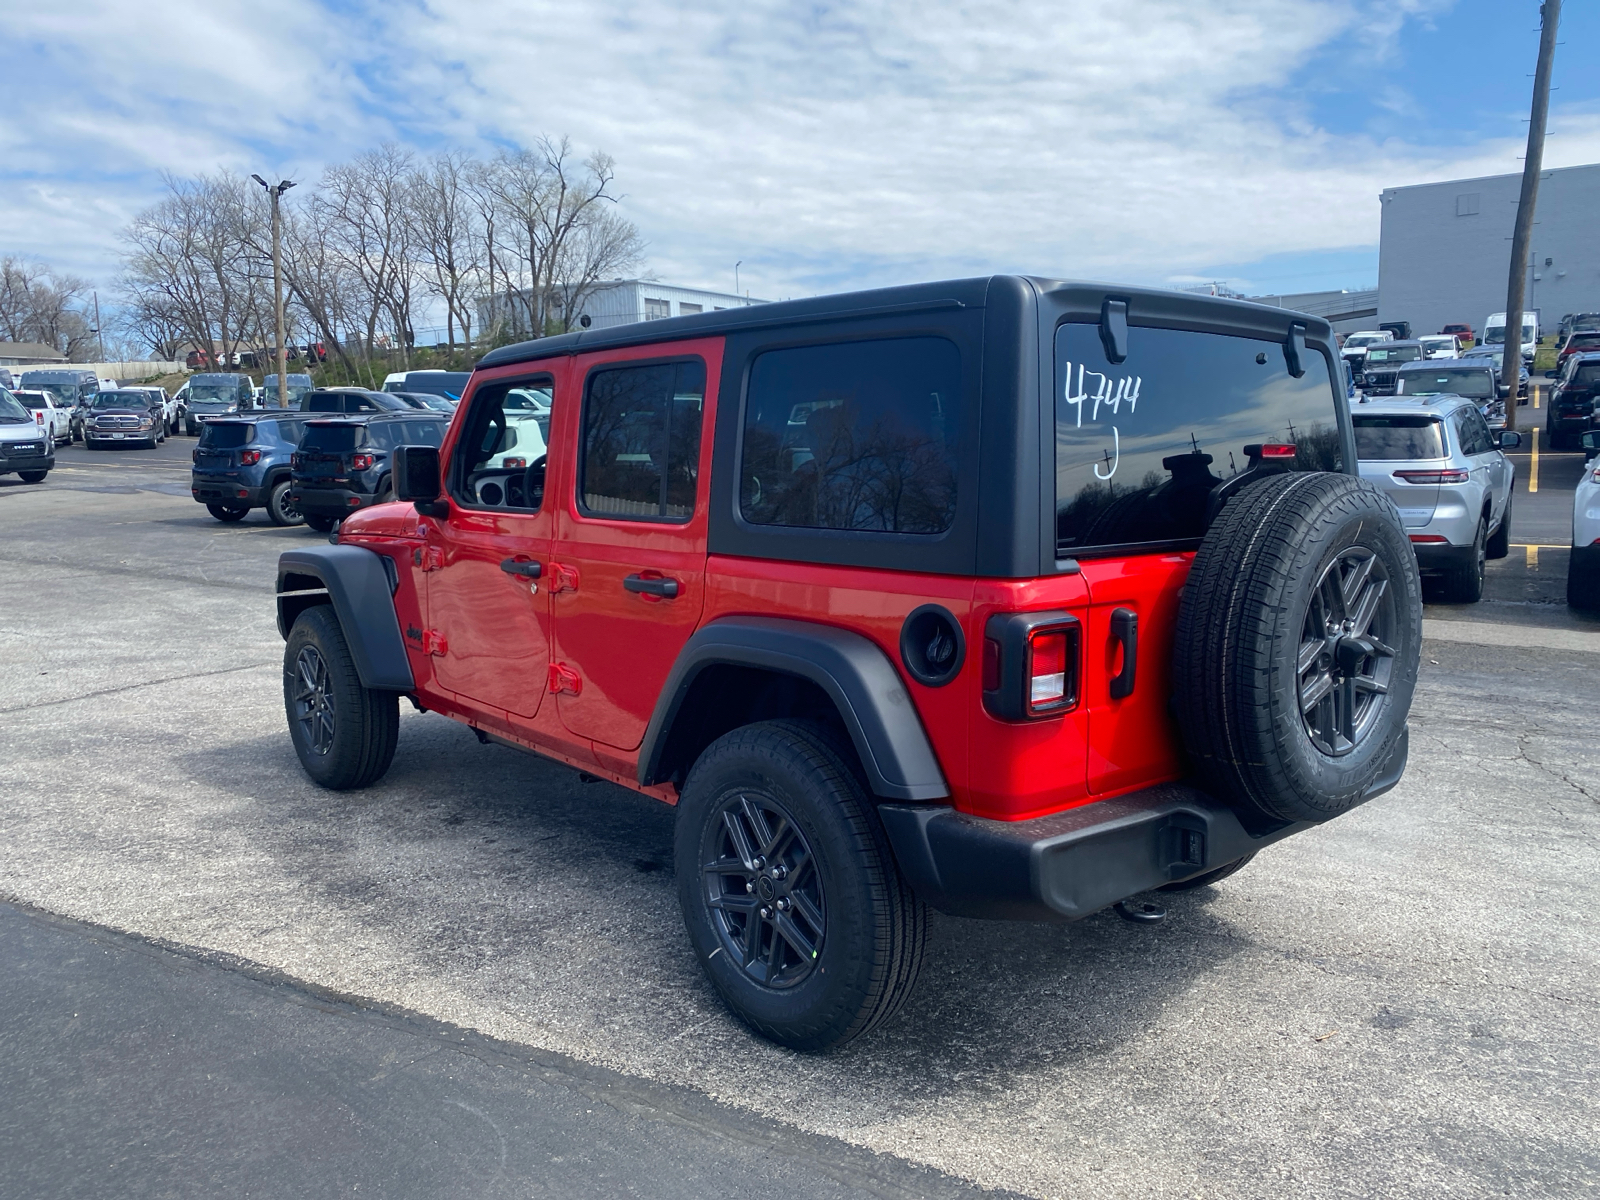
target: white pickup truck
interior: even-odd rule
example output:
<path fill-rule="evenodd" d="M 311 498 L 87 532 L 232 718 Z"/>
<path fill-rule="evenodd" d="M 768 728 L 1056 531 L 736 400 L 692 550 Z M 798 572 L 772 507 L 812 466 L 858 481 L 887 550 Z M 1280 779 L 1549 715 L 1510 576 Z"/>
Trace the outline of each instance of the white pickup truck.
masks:
<path fill-rule="evenodd" d="M 54 393 L 43 389 L 14 391 L 13 395 L 30 411 L 40 431 L 48 435 L 54 447 L 72 443 L 72 410 L 68 407 L 60 405 Z"/>

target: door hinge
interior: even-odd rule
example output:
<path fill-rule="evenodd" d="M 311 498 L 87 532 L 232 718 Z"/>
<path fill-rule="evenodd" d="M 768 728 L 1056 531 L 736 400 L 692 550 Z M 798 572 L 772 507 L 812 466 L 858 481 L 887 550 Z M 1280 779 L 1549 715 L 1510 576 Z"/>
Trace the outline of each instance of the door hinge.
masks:
<path fill-rule="evenodd" d="M 430 629 L 424 631 L 421 638 L 423 653 L 435 656 L 445 656 L 448 652 L 448 646 L 447 639 L 437 630 Z"/>
<path fill-rule="evenodd" d="M 444 564 L 444 556 L 442 550 L 436 547 L 430 546 L 413 550 L 413 564 L 425 572 L 431 572 L 442 568 Z"/>
<path fill-rule="evenodd" d="M 578 590 L 579 585 L 579 574 L 577 568 L 565 564 L 551 563 L 549 569 L 548 592 L 553 593 Z"/>
<path fill-rule="evenodd" d="M 549 665 L 547 689 L 551 694 L 565 692 L 576 696 L 582 692 L 582 681 L 576 671 L 562 663 L 553 663 Z"/>

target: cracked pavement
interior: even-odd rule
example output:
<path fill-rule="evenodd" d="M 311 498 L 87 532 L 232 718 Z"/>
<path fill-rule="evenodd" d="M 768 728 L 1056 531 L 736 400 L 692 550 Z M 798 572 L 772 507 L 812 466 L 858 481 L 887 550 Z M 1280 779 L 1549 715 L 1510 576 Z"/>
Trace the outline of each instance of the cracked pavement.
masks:
<path fill-rule="evenodd" d="M 968 1183 L 1046 1197 L 1410 1197 L 1586 1194 L 1600 1185 L 1600 946 L 1591 917 L 1600 881 L 1595 679 L 1600 653 L 1427 641 L 1406 778 L 1394 793 L 1271 850 L 1218 887 L 1168 898 L 1168 921 L 1142 928 L 1104 914 L 1070 927 L 933 919 L 926 970 L 907 1009 L 873 1036 L 828 1058 L 793 1055 L 756 1040 L 719 1008 L 681 934 L 672 878 L 670 810 L 640 796 L 494 745 L 439 717 L 404 711 L 397 760 L 382 784 L 356 796 L 319 792 L 301 775 L 284 730 L 270 592 L 276 553 L 316 535 L 248 522 L 223 528 L 173 484 L 181 475 L 75 453 L 89 462 L 37 489 L 0 488 L 7 538 L 0 546 L 0 704 L 6 803 L 0 807 L 0 896 L 71 919 L 169 944 L 189 961 L 240 963 L 401 1023 L 447 1023 L 511 1056 L 556 1055 L 560 1062 L 824 1144 L 927 1195 Z M 17 1117 L 16 1091 L 0 1088 L 0 1130 Z M 0 1027 L 15 1036 L 21 1018 L 9 1007 Z"/>

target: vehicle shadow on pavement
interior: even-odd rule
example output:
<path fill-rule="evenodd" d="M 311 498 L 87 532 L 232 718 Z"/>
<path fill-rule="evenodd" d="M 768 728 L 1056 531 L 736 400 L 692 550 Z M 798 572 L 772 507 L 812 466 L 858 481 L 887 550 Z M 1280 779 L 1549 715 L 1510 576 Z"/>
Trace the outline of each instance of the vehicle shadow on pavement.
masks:
<path fill-rule="evenodd" d="M 1006 1091 L 1026 1074 L 1071 1072 L 1158 1026 L 1165 1002 L 1249 945 L 1238 927 L 1208 913 L 1212 890 L 1161 896 L 1171 915 L 1159 926 L 1131 925 L 1106 912 L 1073 925 L 976 921 L 933 914 L 923 975 L 906 1009 L 875 1033 L 827 1059 L 798 1056 L 760 1041 L 724 1011 L 693 960 L 679 917 L 672 859 L 673 809 L 614 785 L 581 782 L 577 771 L 498 746 L 481 747 L 466 729 L 435 717 L 405 716 L 395 764 L 381 783 L 360 793 L 321 792 L 302 776 L 286 736 L 268 736 L 209 747 L 186 755 L 186 770 L 245 801 L 218 812 L 218 839 L 244 838 L 271 862 L 251 867 L 264 889 L 293 888 L 297 905 L 263 926 L 275 932 L 286 921 L 296 942 L 319 938 L 305 963 L 272 962 L 295 975 L 340 954 L 354 955 L 337 979 L 312 981 L 394 1001 L 387 984 L 401 978 L 420 1001 L 449 994 L 448 1008 L 482 1010 L 479 1027 L 502 1028 L 508 1015 L 524 1037 L 555 1033 L 553 1048 L 671 1066 L 729 1054 L 813 1076 L 816 1087 L 842 1072 L 880 1108 Z"/>

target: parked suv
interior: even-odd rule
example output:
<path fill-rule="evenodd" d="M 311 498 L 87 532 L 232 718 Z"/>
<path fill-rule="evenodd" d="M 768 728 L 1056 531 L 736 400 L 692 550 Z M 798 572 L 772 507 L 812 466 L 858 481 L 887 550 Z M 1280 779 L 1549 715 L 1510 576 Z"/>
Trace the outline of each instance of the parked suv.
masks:
<path fill-rule="evenodd" d="M 0 476 L 16 472 L 25 483 L 42 483 L 55 464 L 55 447 L 36 422 L 34 414 L 7 389 L 0 388 Z"/>
<path fill-rule="evenodd" d="M 1419 362 L 1403 365 L 1397 373 L 1394 390 L 1395 396 L 1458 395 L 1475 401 L 1491 430 L 1503 429 L 1506 424 L 1506 406 L 1496 382 L 1493 368 L 1486 362 L 1480 359 L 1464 362 L 1457 360 Z"/>
<path fill-rule="evenodd" d="M 325 533 L 355 510 L 392 499 L 390 455 L 395 447 L 405 444 L 440 446 L 449 421 L 442 415 L 407 408 L 403 413 L 308 420 L 297 452 L 292 457 L 292 486 L 288 497 L 311 528 Z"/>
<path fill-rule="evenodd" d="M 1362 476 L 1387 492 L 1399 513 L 1422 572 L 1441 576 L 1448 600 L 1471 603 L 1481 599 L 1487 558 L 1499 559 L 1508 555 L 1515 467 L 1502 451 L 1520 446 L 1521 436 L 1513 431 L 1491 432 L 1474 401 L 1444 394 L 1408 402 L 1399 398 L 1362 405 L 1354 414 L 1354 431 Z"/>
<path fill-rule="evenodd" d="M 1585 431 L 1600 428 L 1600 414 L 1596 411 L 1600 402 L 1600 353 L 1586 353 L 1568 359 L 1551 394 L 1546 423 L 1547 441 L 1552 450 L 1575 448 Z"/>
<path fill-rule="evenodd" d="M 302 414 L 274 411 L 243 417 L 214 418 L 205 424 L 193 455 L 191 494 L 218 520 L 232 523 L 243 519 L 252 508 L 264 508 L 273 524 L 283 526 L 301 524 L 303 517 L 291 497 L 291 461 L 307 420 Z"/>
<path fill-rule="evenodd" d="M 1157 915 L 1135 894 L 1214 883 L 1274 841 L 1331 818 L 1393 786 L 1403 771 L 1421 628 L 1416 562 L 1393 504 L 1356 473 L 1355 444 L 1329 323 L 1291 311 L 1182 293 L 997 276 L 803 300 L 556 336 L 491 351 L 481 361 L 441 448 L 406 445 L 394 454 L 397 503 L 352 515 L 336 541 L 283 554 L 277 587 L 289 735 L 307 772 L 326 788 L 365 787 L 385 773 L 396 745 L 399 696 L 474 727 L 480 738 L 536 752 L 675 805 L 678 892 L 694 953 L 731 1009 L 767 1038 L 813 1051 L 850 1041 L 894 1012 L 916 980 L 929 907 L 980 918 L 1073 921 L 1118 904 L 1134 920 Z M 535 446 L 536 396 L 548 396 L 547 429 Z"/>

